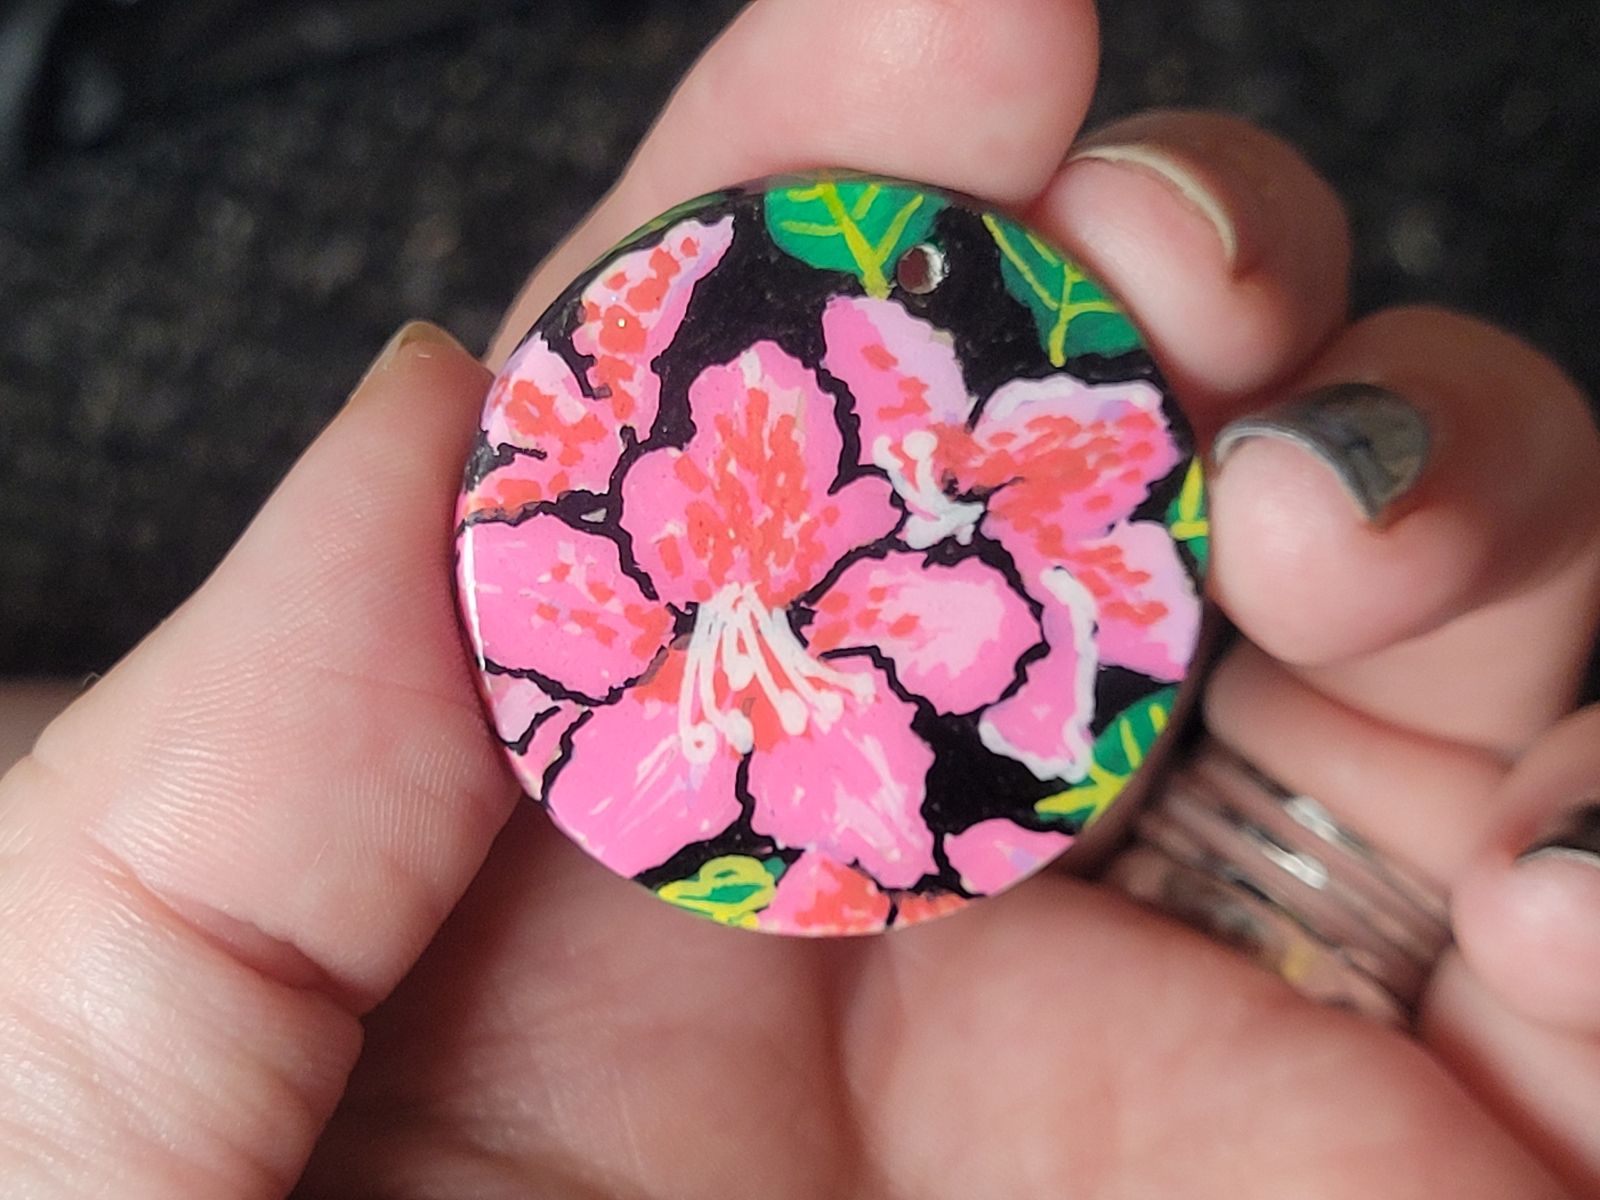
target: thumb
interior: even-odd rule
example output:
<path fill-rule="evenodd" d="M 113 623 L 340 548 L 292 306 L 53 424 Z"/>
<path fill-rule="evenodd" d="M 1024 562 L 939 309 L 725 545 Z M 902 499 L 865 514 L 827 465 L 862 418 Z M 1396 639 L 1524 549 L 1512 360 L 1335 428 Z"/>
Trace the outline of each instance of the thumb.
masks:
<path fill-rule="evenodd" d="M 455 629 L 449 583 L 452 502 L 488 374 L 440 330 L 417 322 L 402 329 L 213 577 L 132 655 L 65 712 L 0 784 L 0 1171 L 8 1196 L 263 1197 L 287 1192 L 340 1093 L 361 1043 L 358 1015 L 387 993 L 414 961 L 478 868 L 515 793 L 484 728 Z"/>

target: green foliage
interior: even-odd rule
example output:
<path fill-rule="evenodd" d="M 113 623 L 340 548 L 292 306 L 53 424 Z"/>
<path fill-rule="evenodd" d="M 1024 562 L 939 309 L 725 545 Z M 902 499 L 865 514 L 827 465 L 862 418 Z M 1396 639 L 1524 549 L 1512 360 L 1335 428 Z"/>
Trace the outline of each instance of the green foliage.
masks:
<path fill-rule="evenodd" d="M 861 179 L 822 180 L 770 191 L 765 200 L 766 225 L 775 243 L 786 252 L 816 268 L 850 272 L 858 277 L 869 296 L 884 297 L 890 293 L 893 264 L 905 250 L 929 237 L 936 214 L 948 204 L 941 196 L 907 187 Z"/>
<path fill-rule="evenodd" d="M 679 907 L 722 923 L 747 928 L 755 927 L 757 913 L 771 903 L 777 880 L 786 868 L 784 862 L 776 857 L 764 860 L 742 855 L 726 855 L 708 861 L 694 876 L 662 885 L 656 891 L 661 898 Z"/>
<path fill-rule="evenodd" d="M 1123 313 L 1078 266 L 1019 225 L 990 213 L 982 218 L 1000 252 L 1002 277 L 1008 291 L 1031 310 L 1042 342 L 1052 364 L 1058 368 L 1074 357 L 1090 353 L 1113 356 L 1141 347 L 1140 335 Z"/>
<path fill-rule="evenodd" d="M 1207 496 L 1200 459 L 1196 458 L 1190 466 L 1179 494 L 1170 505 L 1166 514 L 1166 524 L 1173 538 L 1187 548 L 1201 574 L 1207 570 L 1209 553 L 1209 525 Z"/>
<path fill-rule="evenodd" d="M 1039 801 L 1034 808 L 1042 817 L 1065 824 L 1076 830 L 1084 829 L 1109 808 L 1144 761 L 1149 751 L 1168 724 L 1176 697 L 1176 688 L 1169 687 L 1147 696 L 1119 714 L 1095 741 L 1088 776 L 1073 787 Z"/>

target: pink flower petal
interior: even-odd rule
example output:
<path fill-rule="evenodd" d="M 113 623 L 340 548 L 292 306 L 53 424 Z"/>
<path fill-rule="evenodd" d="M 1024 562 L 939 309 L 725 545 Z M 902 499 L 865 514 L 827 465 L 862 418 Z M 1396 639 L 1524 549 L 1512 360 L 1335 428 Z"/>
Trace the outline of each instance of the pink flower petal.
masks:
<path fill-rule="evenodd" d="M 1063 852 L 1074 840 L 1068 834 L 1027 830 L 1008 820 L 997 818 L 980 822 L 959 833 L 947 835 L 944 843 L 947 858 L 960 877 L 963 888 L 976 895 L 992 894 L 1003 890 L 1031 874 Z"/>
<path fill-rule="evenodd" d="M 588 709 L 568 701 L 557 701 L 539 716 L 525 751 L 520 754 L 513 752 L 509 756 L 513 772 L 526 793 L 535 800 L 542 800 L 545 774 L 560 756 L 562 738 Z"/>
<path fill-rule="evenodd" d="M 977 423 L 969 458 L 954 467 L 963 488 L 992 492 L 984 529 L 1000 538 L 1020 561 L 1025 547 L 1031 547 L 1039 563 L 1055 562 L 1068 545 L 1083 538 L 1100 536 L 1129 515 L 1147 495 L 1152 484 L 1167 475 L 1182 458 L 1161 407 L 1161 391 L 1142 381 L 1089 385 L 1062 373 L 1042 379 L 1011 381 L 994 392 Z"/>
<path fill-rule="evenodd" d="M 1101 662 L 1132 669 L 1169 682 L 1183 679 L 1198 640 L 1202 608 L 1192 580 L 1178 556 L 1175 543 L 1162 525 L 1152 522 L 1131 522 L 1115 527 L 1107 537 L 1082 542 L 1068 549 L 1062 563 L 1095 599 L 1098 628 L 1097 640 Z"/>
<path fill-rule="evenodd" d="M 880 649 L 893 661 L 897 679 L 905 689 L 926 699 L 940 713 L 969 713 L 993 702 L 1013 682 L 1019 657 L 1040 641 L 1040 626 L 1028 606 L 997 569 L 973 557 L 949 565 L 927 562 L 921 555 L 894 553 L 883 559 L 861 559 L 850 565 L 817 604 L 818 617 L 808 637 L 812 649 L 819 654 L 839 648 L 871 647 Z"/>
<path fill-rule="evenodd" d="M 694 218 L 669 228 L 658 243 L 621 255 L 584 289 L 581 299 L 582 320 L 572 332 L 573 348 L 595 359 L 586 374 L 615 426 L 633 428 L 641 440 L 648 435 L 659 409 L 660 380 L 652 366 L 654 359 L 673 341 L 681 324 L 695 284 L 715 268 L 733 240 L 733 218 L 730 214 L 710 226 Z"/>
<path fill-rule="evenodd" d="M 677 700 L 682 667 L 680 654 L 669 654 L 654 678 L 624 693 L 615 703 L 600 707 L 571 734 L 571 754 L 552 780 L 546 802 L 555 821 L 589 853 L 616 872 L 630 876 L 665 862 L 685 846 L 717 835 L 738 819 L 742 808 L 734 787 L 739 758 L 723 746 L 703 764 L 685 757 Z"/>
<path fill-rule="evenodd" d="M 481 674 L 480 678 L 487 706 L 493 718 L 497 734 L 504 742 L 517 743 L 527 733 L 535 718 L 560 704 L 533 680 L 502 674 Z"/>
<path fill-rule="evenodd" d="M 842 442 L 831 397 L 822 391 L 810 370 L 771 341 L 761 341 L 727 364 L 708 368 L 690 385 L 689 398 L 696 432 L 685 449 L 663 449 L 642 456 L 624 477 L 622 523 L 632 536 L 634 552 L 666 601 L 680 605 L 707 601 L 728 584 L 752 584 L 763 603 L 778 609 L 821 580 L 846 551 L 891 533 L 899 519 L 884 481 L 865 476 L 829 493 L 838 473 Z"/>
<path fill-rule="evenodd" d="M 835 936 L 876 932 L 884 927 L 890 912 L 890 900 L 867 875 L 820 852 L 807 852 L 787 868 L 777 884 L 772 902 L 757 915 L 760 928 L 782 933 L 818 936 Z"/>
<path fill-rule="evenodd" d="M 925 548 L 949 536 L 968 542 L 982 507 L 946 496 L 943 463 L 953 454 L 948 442 L 963 447 L 970 441 L 964 425 L 973 407 L 950 334 L 910 314 L 894 300 L 841 296 L 830 301 L 822 316 L 827 349 L 823 365 L 849 387 L 860 424 L 861 462 L 885 469 L 910 514 L 904 536 L 913 548 Z"/>
<path fill-rule="evenodd" d="M 1043 605 L 1042 625 L 1048 653 L 1027 666 L 1026 680 L 1018 691 L 986 710 L 979 722 L 980 738 L 989 749 L 1024 764 L 1038 779 L 1075 781 L 1085 776 L 1093 754 L 1090 726 L 1094 713 L 1094 686 L 1097 667 L 1094 600 L 1064 568 L 1049 568 L 1034 576 L 1029 589 Z"/>
<path fill-rule="evenodd" d="M 488 509 L 514 513 L 521 507 L 554 499 L 576 488 L 604 493 L 622 449 L 618 426 L 606 409 L 584 396 L 569 365 L 536 333 L 514 353 L 493 384 L 485 407 L 484 430 L 489 445 L 498 450 L 508 446 L 524 452 L 488 474 L 465 497 L 463 516 Z"/>
<path fill-rule="evenodd" d="M 933 763 L 932 749 L 910 729 L 916 708 L 893 694 L 880 670 L 861 660 L 843 660 L 832 664 L 842 672 L 869 680 L 873 689 L 866 700 L 848 699 L 842 716 L 824 730 L 819 722 L 752 755 L 747 783 L 755 804 L 751 827 L 785 847 L 823 852 L 842 863 L 856 863 L 885 887 L 909 887 L 934 870 L 933 837 L 921 815 L 927 774 Z"/>
<path fill-rule="evenodd" d="M 900 929 L 942 917 L 965 907 L 969 902 L 966 898 L 954 892 L 942 891 L 933 891 L 924 893 L 902 892 L 895 897 L 896 909 L 893 927 Z"/>
<path fill-rule="evenodd" d="M 458 536 L 459 595 L 466 624 L 477 657 L 512 670 L 530 670 L 564 689 L 598 701 L 642 674 L 666 641 L 672 626 L 671 613 L 645 596 L 637 582 L 622 571 L 618 547 L 608 539 L 573 529 L 554 515 L 540 514 L 516 525 L 492 521 L 469 524 Z"/>
<path fill-rule="evenodd" d="M 911 433 L 941 425 L 963 426 L 974 404 L 964 382 L 951 335 L 914 316 L 893 300 L 838 295 L 827 304 L 822 321 L 826 343 L 825 368 L 849 387 L 860 423 L 863 461 L 873 462 L 872 447 L 880 438 L 895 444 Z"/>

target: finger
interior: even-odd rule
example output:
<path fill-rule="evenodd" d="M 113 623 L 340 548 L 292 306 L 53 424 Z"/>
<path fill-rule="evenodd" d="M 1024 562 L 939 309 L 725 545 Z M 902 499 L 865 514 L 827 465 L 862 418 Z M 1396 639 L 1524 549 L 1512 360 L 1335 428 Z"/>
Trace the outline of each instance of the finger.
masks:
<path fill-rule="evenodd" d="M 1201 434 L 1209 433 L 1244 396 L 1269 386 L 1298 367 L 1344 321 L 1350 248 L 1346 218 L 1334 192 L 1298 153 L 1282 141 L 1237 118 L 1214 113 L 1159 110 L 1123 120 L 1097 131 L 1078 146 L 1029 214 L 1039 227 L 1082 260 L 1122 300 L 1148 338 L 1154 354 Z"/>
<path fill-rule="evenodd" d="M 1600 1039 L 1578 1036 L 1537 1021 L 1507 1004 L 1502 992 L 1487 985 L 1458 955 L 1449 955 L 1432 985 L 1419 1029 L 1429 1046 L 1499 1121 L 1542 1158 L 1578 1197 L 1600 1195 L 1600 1127 L 1594 1116 L 1600 1109 Z"/>
<path fill-rule="evenodd" d="M 449 581 L 452 501 L 488 375 L 440 330 L 413 324 L 400 333 L 209 582 L 135 652 L 55 721 L 0 788 L 0 1062 L 0 1176 L 48 1194 L 51 1164 L 71 1162 L 76 1193 L 256 1196 L 288 1189 L 339 1092 L 361 1040 L 357 1018 L 405 972 L 472 876 L 512 802 L 512 788 L 485 729 L 454 626 Z"/>
<path fill-rule="evenodd" d="M 1591 708 L 1566 720 L 1531 750 L 1505 783 L 1498 799 L 1503 818 L 1456 892 L 1454 910 L 1458 940 L 1467 963 L 1508 1008 L 1536 1021 L 1600 1039 L 1600 708 Z"/>
<path fill-rule="evenodd" d="M 7 770 L 30 750 L 40 731 L 78 694 L 79 687 L 62 680 L 15 681 L 0 688 L 0 742 L 0 774 Z"/>
<path fill-rule="evenodd" d="M 1097 24 L 1091 0 L 885 0 L 864 6 L 857 0 L 762 0 L 748 8 L 716 41 L 682 83 L 612 192 L 537 272 L 506 316 L 487 359 L 496 366 L 566 283 L 604 250 L 657 213 L 695 195 L 768 174 L 814 167 L 852 168 L 950 187 L 1008 206 L 1021 206 L 1042 188 L 1077 129 L 1095 86 Z"/>
<path fill-rule="evenodd" d="M 1497 329 L 1435 309 L 1382 312 L 1343 333 L 1293 387 L 1313 401 L 1251 416 L 1242 441 L 1223 431 L 1224 460 L 1213 481 L 1214 594 L 1250 638 L 1332 697 L 1384 720 L 1433 736 L 1512 753 L 1571 706 L 1600 601 L 1600 442 L 1578 389 L 1537 352 Z M 1351 404 L 1316 389 L 1353 382 L 1378 385 L 1396 396 Z M 1387 506 L 1369 521 L 1352 491 Z M 1409 454 L 1426 444 L 1418 473 Z"/>
<path fill-rule="evenodd" d="M 1445 887 L 1460 877 L 1488 834 L 1494 820 L 1492 798 L 1503 776 L 1503 765 L 1495 755 L 1396 728 L 1318 693 L 1289 669 L 1252 645 L 1243 642 L 1228 653 L 1210 677 L 1203 700 L 1205 722 L 1214 734 L 1278 782 L 1325 805 L 1339 821 L 1379 851 Z"/>

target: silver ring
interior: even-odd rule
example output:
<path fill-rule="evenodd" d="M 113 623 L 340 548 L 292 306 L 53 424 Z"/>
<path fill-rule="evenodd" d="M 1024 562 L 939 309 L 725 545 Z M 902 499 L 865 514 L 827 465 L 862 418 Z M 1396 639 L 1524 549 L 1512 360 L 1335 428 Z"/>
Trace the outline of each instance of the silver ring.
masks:
<path fill-rule="evenodd" d="M 1159 793 L 1135 822 L 1133 841 L 1109 866 L 1105 878 L 1126 893 L 1240 949 L 1314 999 L 1396 1025 L 1409 1025 L 1438 958 L 1451 942 L 1446 905 L 1438 891 L 1343 827 L 1322 804 L 1277 783 L 1207 733 L 1161 782 Z"/>

